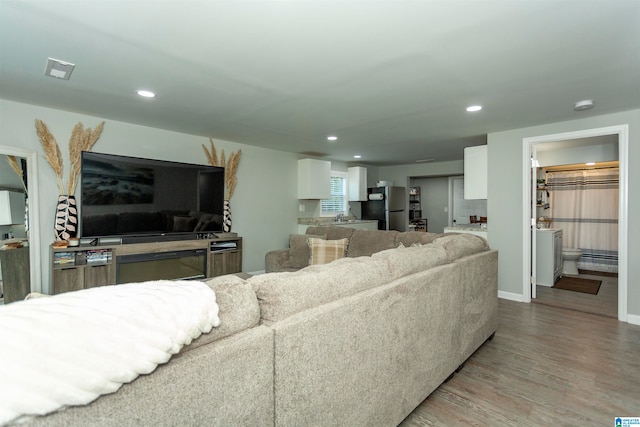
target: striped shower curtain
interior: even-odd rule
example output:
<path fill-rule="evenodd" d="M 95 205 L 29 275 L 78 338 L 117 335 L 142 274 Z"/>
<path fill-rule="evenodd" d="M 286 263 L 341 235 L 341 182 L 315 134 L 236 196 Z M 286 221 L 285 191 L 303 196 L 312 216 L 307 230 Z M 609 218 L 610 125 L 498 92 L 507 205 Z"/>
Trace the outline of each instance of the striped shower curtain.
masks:
<path fill-rule="evenodd" d="M 619 170 L 615 168 L 606 169 L 547 172 L 547 183 L 550 194 L 550 215 L 553 221 L 553 228 L 563 228 L 563 248 L 581 248 L 582 255 L 578 262 L 579 269 L 607 272 L 618 272 L 618 206 Z"/>

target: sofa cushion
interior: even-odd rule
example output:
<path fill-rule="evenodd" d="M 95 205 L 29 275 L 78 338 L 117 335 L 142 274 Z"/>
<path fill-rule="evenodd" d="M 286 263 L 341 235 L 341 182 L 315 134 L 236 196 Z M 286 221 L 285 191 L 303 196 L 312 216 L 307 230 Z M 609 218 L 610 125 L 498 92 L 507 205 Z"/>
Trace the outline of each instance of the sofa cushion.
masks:
<path fill-rule="evenodd" d="M 325 235 L 327 240 L 338 240 L 344 238 L 350 239 L 355 229 L 353 228 L 341 226 L 312 226 L 307 228 L 306 234 Z"/>
<path fill-rule="evenodd" d="M 326 239 L 326 234 L 319 235 L 303 234 L 291 234 L 289 241 L 290 250 L 288 267 L 293 268 L 302 268 L 309 265 L 310 254 L 310 250 L 308 242 L 308 238 L 313 238 Z"/>
<path fill-rule="evenodd" d="M 189 232 L 193 231 L 196 225 L 198 220 L 196 218 L 185 216 L 174 216 L 173 221 L 173 232 Z"/>
<path fill-rule="evenodd" d="M 211 332 L 201 335 L 198 339 L 193 341 L 190 345 L 184 347 L 182 351 L 189 350 L 223 338 L 253 327 L 259 325 L 260 311 L 257 298 L 250 284 L 233 274 L 216 277 L 203 282 L 215 291 L 216 297 L 219 309 L 220 326 L 211 330 Z"/>
<path fill-rule="evenodd" d="M 103 215 L 93 215 L 83 218 L 82 223 L 82 236 L 88 237 L 93 236 L 112 236 L 118 234 L 117 226 L 118 220 L 118 215 L 114 214 L 105 214 Z"/>
<path fill-rule="evenodd" d="M 260 305 L 261 322 L 268 324 L 278 321 L 303 310 L 336 300 L 363 290 L 382 285 L 390 281 L 391 277 L 387 264 L 368 257 L 359 258 L 342 258 L 328 264 L 309 266 L 296 272 L 283 272 L 263 274 L 254 276 L 247 280 L 253 287 Z"/>
<path fill-rule="evenodd" d="M 463 257 L 469 255 L 488 250 L 490 249 L 487 240 L 482 237 L 471 234 L 464 233 L 462 234 L 448 233 L 434 239 L 433 243 L 443 246 L 446 251 L 449 262 L 453 262 L 455 260 Z"/>
<path fill-rule="evenodd" d="M 118 215 L 117 227 L 118 234 L 122 234 L 134 232 L 155 231 L 162 230 L 162 215 L 157 212 L 125 212 Z"/>
<path fill-rule="evenodd" d="M 350 257 L 369 256 L 380 251 L 396 247 L 396 237 L 398 233 L 397 231 L 385 231 L 373 230 L 355 229 L 351 237 L 347 254 Z"/>
<path fill-rule="evenodd" d="M 401 242 L 405 247 L 409 247 L 415 244 L 425 244 L 430 243 L 441 234 L 423 232 L 411 231 L 408 232 L 399 232 L 396 236 L 396 246 L 399 246 Z"/>
<path fill-rule="evenodd" d="M 193 231 L 195 232 L 212 231 L 218 231 L 222 229 L 223 216 L 215 214 L 201 214 Z"/>
<path fill-rule="evenodd" d="M 379 252 L 372 255 L 372 259 L 387 263 L 389 269 L 394 279 L 395 279 L 432 268 L 436 266 L 446 264 L 448 260 L 447 254 L 443 246 L 430 244 L 415 244 L 421 246 L 405 247 L 400 247 Z"/>
<path fill-rule="evenodd" d="M 349 243 L 349 239 L 346 238 L 337 240 L 326 240 L 312 237 L 307 239 L 308 244 L 310 251 L 309 265 L 326 264 L 346 256 Z"/>

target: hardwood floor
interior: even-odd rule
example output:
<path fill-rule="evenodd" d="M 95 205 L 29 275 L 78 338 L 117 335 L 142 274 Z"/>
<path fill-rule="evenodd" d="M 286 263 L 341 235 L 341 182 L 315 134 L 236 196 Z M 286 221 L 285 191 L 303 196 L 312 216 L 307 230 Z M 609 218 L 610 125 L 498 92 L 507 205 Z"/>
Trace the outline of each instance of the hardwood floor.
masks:
<path fill-rule="evenodd" d="M 400 424 L 404 427 L 427 426 L 556 426 L 562 425 L 599 426 L 613 426 L 615 416 L 640 417 L 640 326 L 623 323 L 611 318 L 539 304 L 530 304 L 499 300 L 499 325 L 494 339 L 484 344 L 466 363 L 462 370 L 435 391 Z"/>
<path fill-rule="evenodd" d="M 597 295 L 592 295 L 584 293 L 570 291 L 543 286 L 538 285 L 536 288 L 537 292 L 537 298 L 531 302 L 576 310 L 616 318 L 618 317 L 618 280 L 617 276 L 608 276 L 582 273 L 576 277 L 593 279 L 603 281 Z"/>

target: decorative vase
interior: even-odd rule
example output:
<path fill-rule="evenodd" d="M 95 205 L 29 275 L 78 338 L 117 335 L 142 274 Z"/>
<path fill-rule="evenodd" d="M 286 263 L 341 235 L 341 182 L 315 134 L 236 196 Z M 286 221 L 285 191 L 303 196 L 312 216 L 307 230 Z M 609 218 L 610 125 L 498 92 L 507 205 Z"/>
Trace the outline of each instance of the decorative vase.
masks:
<path fill-rule="evenodd" d="M 76 200 L 74 196 L 66 195 L 60 195 L 58 198 L 55 220 L 54 229 L 56 236 L 56 240 L 69 240 L 69 238 L 76 237 L 77 233 L 77 223 L 78 225 L 77 215 Z"/>
<path fill-rule="evenodd" d="M 224 200 L 223 222 L 223 231 L 226 232 L 230 232 L 231 230 L 231 223 L 232 225 L 231 214 L 230 204 L 229 200 Z"/>

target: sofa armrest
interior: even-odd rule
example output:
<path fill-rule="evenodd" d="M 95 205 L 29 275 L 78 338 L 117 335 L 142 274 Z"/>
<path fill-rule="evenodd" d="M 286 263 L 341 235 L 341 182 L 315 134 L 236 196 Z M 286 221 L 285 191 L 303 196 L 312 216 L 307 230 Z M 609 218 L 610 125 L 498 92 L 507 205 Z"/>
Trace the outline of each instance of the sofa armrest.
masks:
<path fill-rule="evenodd" d="M 268 273 L 273 272 L 288 271 L 290 270 L 289 265 L 290 249 L 279 249 L 267 252 L 265 256 L 265 271 Z"/>

